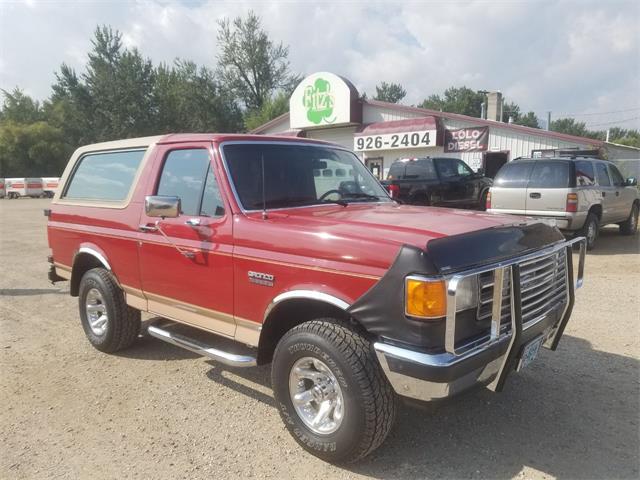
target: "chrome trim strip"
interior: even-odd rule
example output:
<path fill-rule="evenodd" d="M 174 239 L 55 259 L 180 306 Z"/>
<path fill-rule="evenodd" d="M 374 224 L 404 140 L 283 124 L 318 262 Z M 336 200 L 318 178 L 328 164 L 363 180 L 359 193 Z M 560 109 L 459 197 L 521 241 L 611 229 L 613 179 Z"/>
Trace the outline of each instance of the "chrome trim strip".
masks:
<path fill-rule="evenodd" d="M 91 248 L 87 247 L 81 247 L 76 255 L 80 253 L 85 253 L 93 256 L 101 262 L 106 269 L 112 271 L 111 267 L 109 263 L 104 256 L 95 250 Z M 74 261 L 75 263 L 75 259 L 74 257 Z"/>
<path fill-rule="evenodd" d="M 227 365 L 234 367 L 252 367 L 257 365 L 256 357 L 245 355 L 239 355 L 219 350 L 198 341 L 151 324 L 148 328 L 148 333 L 152 336 L 166 342 L 185 349 Z"/>
<path fill-rule="evenodd" d="M 499 268 L 494 271 L 494 279 L 493 298 L 491 322 L 490 339 L 494 340 L 499 337 L 502 315 L 502 307 L 504 283 L 506 268 Z"/>
<path fill-rule="evenodd" d="M 463 277 L 458 276 L 450 279 L 447 283 L 447 302 L 445 326 L 445 351 L 453 353 L 455 350 L 456 322 L 457 305 L 456 294 L 460 282 L 462 281 Z"/>
<path fill-rule="evenodd" d="M 332 295 L 317 291 L 311 290 L 292 290 L 280 294 L 275 297 L 267 307 L 264 314 L 264 321 L 266 321 L 269 315 L 276 306 L 284 301 L 294 299 L 306 299 L 319 301 L 330 304 L 346 311 L 349 308 L 350 304 L 339 298 Z"/>
<path fill-rule="evenodd" d="M 518 319 L 515 313 L 516 311 L 515 302 L 520 300 L 520 296 L 516 300 L 515 290 L 515 286 L 513 270 L 510 271 L 510 305 L 511 329 L 509 345 L 505 354 L 499 359 L 500 363 L 500 366 L 495 377 L 488 386 L 489 390 L 496 391 L 501 378 L 503 377 L 503 372 L 507 365 L 510 353 L 513 348 L 517 336 L 516 331 Z M 518 274 L 518 282 L 520 278 Z"/>

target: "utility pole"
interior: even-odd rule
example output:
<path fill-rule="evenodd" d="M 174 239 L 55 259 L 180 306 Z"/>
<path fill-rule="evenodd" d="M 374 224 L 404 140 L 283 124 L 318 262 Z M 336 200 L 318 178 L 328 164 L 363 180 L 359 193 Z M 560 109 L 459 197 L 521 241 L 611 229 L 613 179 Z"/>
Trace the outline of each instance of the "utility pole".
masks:
<path fill-rule="evenodd" d="M 547 114 L 547 123 L 546 130 L 549 131 L 551 130 L 551 111 L 548 111 Z"/>

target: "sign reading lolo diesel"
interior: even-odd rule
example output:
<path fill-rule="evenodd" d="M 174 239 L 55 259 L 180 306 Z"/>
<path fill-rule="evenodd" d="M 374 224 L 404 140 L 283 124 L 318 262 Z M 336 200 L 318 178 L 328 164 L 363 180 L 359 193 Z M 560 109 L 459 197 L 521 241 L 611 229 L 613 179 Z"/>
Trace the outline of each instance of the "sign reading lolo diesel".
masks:
<path fill-rule="evenodd" d="M 477 127 L 475 128 L 468 128 L 453 130 L 445 130 L 445 139 L 444 152 L 462 152 L 485 151 L 488 149 L 488 145 L 489 131 L 488 127 Z"/>
<path fill-rule="evenodd" d="M 354 137 L 354 151 L 364 151 L 387 150 L 397 149 L 418 148 L 434 146 L 437 132 L 436 130 L 423 130 L 419 131 L 387 134 L 358 136 Z"/>
<path fill-rule="evenodd" d="M 290 97 L 290 129 L 344 125 L 344 124 L 359 123 L 361 114 L 357 114 L 356 109 L 358 94 L 357 90 L 345 80 L 334 74 L 327 72 L 319 72 L 311 75 L 302 80 Z"/>

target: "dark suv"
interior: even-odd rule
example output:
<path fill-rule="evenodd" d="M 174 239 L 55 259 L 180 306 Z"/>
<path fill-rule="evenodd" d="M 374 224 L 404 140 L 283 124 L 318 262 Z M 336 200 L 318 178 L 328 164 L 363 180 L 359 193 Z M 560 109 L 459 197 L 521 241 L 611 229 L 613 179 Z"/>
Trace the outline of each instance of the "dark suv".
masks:
<path fill-rule="evenodd" d="M 382 183 L 390 193 L 391 197 L 404 203 L 418 205 L 484 209 L 487 194 L 493 181 L 484 176 L 482 172 L 476 173 L 464 162 L 460 159 L 444 157 L 440 158 L 427 158 L 404 159 L 398 160 L 392 164 L 388 173 L 387 180 Z"/>

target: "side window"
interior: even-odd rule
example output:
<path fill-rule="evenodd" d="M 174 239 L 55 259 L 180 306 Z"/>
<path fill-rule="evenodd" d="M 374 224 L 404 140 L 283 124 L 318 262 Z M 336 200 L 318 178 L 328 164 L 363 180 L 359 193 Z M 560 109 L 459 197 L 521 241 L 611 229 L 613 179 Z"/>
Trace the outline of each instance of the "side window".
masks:
<path fill-rule="evenodd" d="M 176 196 L 181 198 L 182 214 L 195 216 L 199 214 L 205 180 L 210 163 L 210 159 L 207 150 L 201 149 L 185 149 L 172 151 L 166 156 L 156 195 Z"/>
<path fill-rule="evenodd" d="M 613 181 L 613 185 L 618 186 L 624 186 L 625 182 L 625 181 L 622 175 L 619 171 L 616 166 L 610 164 L 609 166 L 609 170 L 611 177 Z"/>
<path fill-rule="evenodd" d="M 598 184 L 601 186 L 610 186 L 611 184 L 607 171 L 607 168 L 605 164 L 600 162 L 596 162 L 596 172 Z"/>
<path fill-rule="evenodd" d="M 575 161 L 576 181 L 576 186 L 590 186 L 595 185 L 595 174 L 592 162 L 588 161 Z"/>
<path fill-rule="evenodd" d="M 569 163 L 565 161 L 553 161 L 537 160 L 530 177 L 528 187 L 531 188 L 566 188 L 570 186 L 570 174 Z"/>
<path fill-rule="evenodd" d="M 453 159 L 439 158 L 434 160 L 439 174 L 443 178 L 449 178 L 453 177 L 458 176 L 458 173 L 456 161 Z"/>
<path fill-rule="evenodd" d="M 133 181 L 144 154 L 145 150 L 87 154 L 80 159 L 64 191 L 62 198 L 113 201 L 121 201 L 126 199 L 131 189 Z"/>
<path fill-rule="evenodd" d="M 499 187 L 510 188 L 522 188 L 527 187 L 533 166 L 533 162 L 526 162 L 517 161 L 513 162 L 510 162 L 501 167 L 494 179 L 494 185 Z"/>
<path fill-rule="evenodd" d="M 209 166 L 202 196 L 202 202 L 199 215 L 211 217 L 219 217 L 224 215 L 224 205 L 218 184 L 215 175 L 211 166 Z"/>
<path fill-rule="evenodd" d="M 460 160 L 456 160 L 457 168 L 457 174 L 460 176 L 469 176 L 473 174 L 473 172 L 469 166 L 467 164 Z"/>

